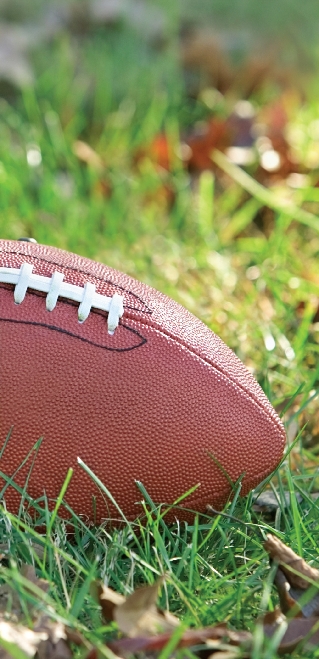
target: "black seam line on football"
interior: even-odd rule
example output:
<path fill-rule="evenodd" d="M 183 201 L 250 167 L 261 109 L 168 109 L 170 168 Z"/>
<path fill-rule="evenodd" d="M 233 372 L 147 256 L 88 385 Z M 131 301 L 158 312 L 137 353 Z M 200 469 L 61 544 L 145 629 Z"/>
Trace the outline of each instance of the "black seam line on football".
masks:
<path fill-rule="evenodd" d="M 284 427 L 276 412 L 265 394 L 266 399 L 270 407 L 273 411 L 277 418 L 273 419 L 269 416 L 269 413 L 262 403 L 247 389 L 227 372 L 225 372 L 222 368 L 211 361 L 205 358 L 198 352 L 194 349 L 191 349 L 188 345 L 172 334 L 162 329 L 158 329 L 155 325 L 155 323 L 146 325 L 143 321 L 143 319 L 136 320 L 132 319 L 140 325 L 150 328 L 159 334 L 171 339 L 185 349 L 191 354 L 194 355 L 203 362 L 207 364 L 220 373 L 226 378 L 235 386 L 247 395 L 267 416 L 273 423 L 273 425 L 280 429 L 285 438 L 285 432 Z M 126 321 L 130 319 L 126 317 Z M 241 362 L 245 369 L 245 365 Z M 261 392 L 262 390 L 260 386 Z"/>
<path fill-rule="evenodd" d="M 145 303 L 143 299 L 136 294 L 109 279 L 105 279 L 95 275 L 85 270 L 80 269 L 69 266 L 62 266 L 58 263 L 44 258 L 40 258 L 35 255 L 31 253 L 25 253 L 22 249 L 21 251 L 9 250 L 0 249 L 0 254 L 11 254 L 15 255 L 17 254 L 29 257 L 40 262 L 44 262 L 61 268 L 62 267 L 71 271 L 76 272 L 87 275 L 95 279 L 100 282 L 109 284 L 122 291 L 130 295 L 140 302 L 145 308 L 144 310 L 133 306 L 125 305 L 125 308 L 131 309 L 131 310 L 152 315 L 152 311 L 149 306 Z M 35 243 L 25 243 L 25 245 L 31 245 Z"/>
<path fill-rule="evenodd" d="M 65 334 L 71 337 L 94 346 L 98 348 L 112 352 L 126 352 L 134 350 L 141 347 L 147 343 L 147 339 L 141 335 L 138 331 L 134 329 L 129 327 L 123 323 L 119 325 L 124 328 L 124 329 L 136 335 L 140 339 L 140 343 L 127 348 L 116 348 L 100 345 L 102 344 L 97 343 L 66 330 L 53 325 L 50 325 L 33 321 L 29 321 L 19 320 L 7 318 L 0 318 L 0 322 L 6 322 L 16 324 L 21 324 L 44 328 L 51 331 L 55 331 L 60 333 Z"/>

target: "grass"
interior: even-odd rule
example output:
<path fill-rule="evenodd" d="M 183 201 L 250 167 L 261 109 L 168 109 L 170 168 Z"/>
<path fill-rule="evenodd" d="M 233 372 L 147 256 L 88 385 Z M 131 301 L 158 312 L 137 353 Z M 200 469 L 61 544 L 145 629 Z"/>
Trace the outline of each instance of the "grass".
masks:
<path fill-rule="evenodd" d="M 293 191 L 283 182 L 275 188 L 264 189 L 235 166 L 226 175 L 217 170 L 190 177 L 178 155 L 180 138 L 197 121 L 209 116 L 209 108 L 201 101 L 187 98 L 173 38 L 168 48 L 158 52 L 134 30 L 122 25 L 106 32 L 91 33 L 75 45 L 66 33 L 33 54 L 37 76 L 35 86 L 0 102 L 0 235 L 14 240 L 24 235 L 107 263 L 167 293 L 195 313 L 228 343 L 254 374 L 273 403 L 284 411 L 288 433 L 292 438 L 304 427 L 297 445 L 272 482 L 281 503 L 270 522 L 252 511 L 252 494 L 231 504 L 224 516 L 196 519 L 193 525 L 167 526 L 159 509 L 150 516 L 151 502 L 145 504 L 146 526 L 126 524 L 123 529 L 89 528 L 79 519 L 73 518 L 74 538 L 57 510 L 50 514 L 42 501 L 44 533 L 21 513 L 21 520 L 1 511 L 0 542 L 4 555 L 1 577 L 16 593 L 27 621 L 29 602 L 75 628 L 99 647 L 114 634 L 114 625 L 104 625 L 89 586 L 97 576 L 124 595 L 141 583 L 153 583 L 162 573 L 169 575 L 160 595 L 161 604 L 183 618 L 186 625 L 208 625 L 225 620 L 237 628 L 253 629 L 260 610 L 274 607 L 278 598 L 271 587 L 273 576 L 262 544 L 267 532 L 275 531 L 289 546 L 316 565 L 318 540 L 318 505 L 311 495 L 318 489 L 318 464 L 311 452 L 318 453 L 314 440 L 319 374 L 319 323 L 314 321 L 318 304 L 319 200 L 315 172 L 301 189 Z M 319 101 L 310 97 L 307 105 L 292 113 L 289 125 L 300 162 L 308 162 L 319 143 L 309 137 L 309 125 L 315 127 Z M 161 130 L 168 138 L 170 146 L 170 168 L 160 167 L 149 154 L 149 146 Z M 48 593 L 28 589 L 20 568 L 21 563 L 30 563 L 51 586 Z M 104 163 L 99 167 L 87 166 L 75 155 L 74 142 L 79 139 L 88 142 Z M 259 222 L 258 216 L 265 203 L 272 209 L 268 223 Z M 255 659 L 272 656 L 266 648 L 259 649 L 256 631 Z M 228 115 L 234 101 L 229 97 L 222 99 L 222 114 Z M 285 490 L 291 493 L 291 505 L 287 509 L 284 503 Z M 217 164 L 225 169 L 224 159 L 216 155 Z M 147 156 L 136 157 L 142 148 Z"/>
<path fill-rule="evenodd" d="M 123 530 L 88 529 L 77 520 L 75 526 L 75 537 L 71 540 L 63 522 L 57 519 L 53 529 L 45 535 L 39 534 L 28 525 L 6 514 L 6 533 L 2 524 L 2 542 L 10 542 L 8 567 L 2 567 L 2 579 L 12 587 L 27 612 L 31 605 L 49 614 L 51 618 L 71 625 L 97 646 L 114 634 L 114 625 L 103 625 L 97 606 L 90 594 L 90 585 L 97 575 L 118 591 L 127 594 L 139 584 L 152 583 L 162 574 L 167 574 L 166 586 L 162 590 L 160 603 L 183 618 L 186 625 L 211 625 L 225 619 L 237 628 L 254 629 L 256 614 L 275 605 L 276 597 L 271 589 L 273 574 L 262 546 L 262 540 L 268 531 L 274 532 L 312 562 L 316 549 L 317 506 L 306 494 L 302 504 L 295 499 L 297 489 L 289 480 L 292 502 L 291 510 L 278 509 L 274 526 L 255 518 L 251 511 L 251 497 L 237 503 L 235 510 L 237 518 L 218 517 L 205 523 L 195 520 L 193 526 L 167 527 L 160 515 L 148 521 L 146 526 L 127 525 Z M 49 593 L 40 593 L 38 588 L 30 589 L 19 569 L 20 561 L 34 564 L 38 573 L 50 583 Z M 278 494 L 280 499 L 285 486 L 280 481 Z M 267 657 L 267 652 L 255 656 Z"/>

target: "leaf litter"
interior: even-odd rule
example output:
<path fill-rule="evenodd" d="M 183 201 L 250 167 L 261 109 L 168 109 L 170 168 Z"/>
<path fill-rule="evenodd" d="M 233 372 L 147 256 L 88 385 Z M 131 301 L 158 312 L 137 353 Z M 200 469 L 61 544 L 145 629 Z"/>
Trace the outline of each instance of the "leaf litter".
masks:
<path fill-rule="evenodd" d="M 157 606 L 158 592 L 168 577 L 163 576 L 153 584 L 141 586 L 126 597 L 96 580 L 91 582 L 90 595 L 100 607 L 102 617 L 112 631 L 105 642 L 105 651 L 121 657 L 127 657 L 140 653 L 147 658 L 169 648 L 168 656 L 173 656 L 176 649 L 187 649 L 202 659 L 212 656 L 216 659 L 250 658 L 254 656 L 254 630 L 233 629 L 224 620 L 214 625 L 197 629 L 188 627 L 182 620 Z M 319 570 L 308 563 L 274 535 L 268 535 L 264 547 L 269 556 L 270 563 L 275 566 L 274 583 L 279 596 L 280 606 L 264 614 L 260 619 L 255 621 L 255 626 L 261 629 L 265 643 L 273 643 L 275 651 L 280 654 L 291 653 L 298 647 L 312 648 L 319 646 Z M 94 659 L 100 655 L 100 649 L 87 641 L 79 631 L 71 628 L 43 609 L 41 597 L 28 606 L 27 617 L 25 608 L 19 606 L 17 597 L 13 607 L 8 606 L 10 595 L 12 602 L 13 590 L 8 586 L 2 586 L 2 593 L 7 595 L 6 606 L 3 597 L 0 614 L 0 655 L 2 659 L 13 656 L 16 649 L 21 650 L 26 657 L 41 659 L 70 659 L 74 656 L 74 646 L 82 647 L 82 655 L 89 659 Z M 50 583 L 43 579 L 39 579 L 33 566 L 23 564 L 20 571 L 26 589 L 36 595 L 37 589 L 46 595 L 50 589 Z"/>

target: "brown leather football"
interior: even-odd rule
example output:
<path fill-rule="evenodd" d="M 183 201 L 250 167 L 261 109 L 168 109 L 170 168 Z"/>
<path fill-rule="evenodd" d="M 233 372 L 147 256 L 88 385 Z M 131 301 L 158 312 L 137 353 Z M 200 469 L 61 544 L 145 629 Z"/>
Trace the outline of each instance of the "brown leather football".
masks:
<path fill-rule="evenodd" d="M 1 454 L 0 471 L 13 479 L 14 485 L 1 478 L 2 497 L 10 511 L 18 511 L 22 487 L 33 499 L 45 494 L 51 501 L 57 498 L 70 466 L 75 470 L 64 499 L 78 513 L 90 520 L 119 519 L 119 512 L 78 463 L 78 456 L 106 486 L 128 519 L 135 519 L 142 511 L 142 496 L 134 481 L 141 481 L 155 503 L 172 504 L 189 489 L 199 485 L 182 503 L 185 508 L 205 513 L 207 503 L 219 509 L 231 494 L 231 483 L 242 477 L 242 494 L 247 493 L 274 469 L 282 457 L 285 441 L 283 425 L 257 382 L 231 350 L 199 320 L 181 306 L 161 293 L 109 267 L 55 248 L 31 243 L 0 240 L 0 341 L 1 351 L 0 380 L 0 441 L 4 449 Z M 170 518 L 191 519 L 191 515 L 179 507 L 170 512 Z M 31 449 L 41 436 L 43 440 L 36 457 Z"/>

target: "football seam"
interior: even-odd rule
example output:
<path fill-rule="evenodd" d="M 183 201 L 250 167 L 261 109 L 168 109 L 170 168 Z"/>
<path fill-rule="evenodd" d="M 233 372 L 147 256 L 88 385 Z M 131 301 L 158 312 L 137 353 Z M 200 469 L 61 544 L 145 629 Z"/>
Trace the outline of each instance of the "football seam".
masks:
<path fill-rule="evenodd" d="M 265 405 L 260 402 L 252 392 L 234 378 L 233 378 L 218 365 L 209 360 L 194 349 L 191 349 L 182 339 L 162 328 L 159 329 L 155 321 L 147 323 L 140 319 L 131 318 L 143 326 L 152 328 L 157 332 L 166 336 L 173 340 L 178 344 L 183 347 L 222 374 L 234 385 L 235 385 L 249 397 L 264 413 L 281 432 L 284 435 L 281 421 L 270 416 Z M 64 266 L 51 260 L 21 251 L 1 249 L 1 253 L 17 255 L 29 257 L 39 262 L 44 262 L 76 272 L 89 275 L 99 281 L 108 283 L 131 295 L 141 302 L 148 310 L 147 312 L 137 309 L 125 305 L 125 311 L 129 309 L 139 313 L 146 313 L 153 314 L 150 309 L 141 298 L 124 287 L 109 280 L 106 280 L 92 273 L 69 265 Z M 83 338 L 73 335 L 81 340 Z M 103 348 L 97 344 L 97 346 Z"/>
<path fill-rule="evenodd" d="M 14 319 L 0 317 L 0 322 L 6 322 L 16 324 L 20 324 L 43 328 L 50 331 L 54 331 L 74 338 L 98 348 L 112 352 L 127 352 L 132 351 L 143 346 L 147 341 L 147 339 L 141 335 L 138 331 L 133 328 L 131 328 L 123 323 L 120 325 L 130 332 L 131 332 L 139 337 L 141 343 L 125 348 L 108 347 L 76 334 L 65 329 L 54 325 L 51 325 L 35 321 L 31 321 Z"/>
<path fill-rule="evenodd" d="M 73 272 L 87 275 L 102 283 L 111 285 L 133 297 L 145 307 L 145 309 L 141 309 L 137 307 L 133 307 L 125 304 L 125 308 L 140 313 L 152 315 L 153 311 L 152 310 L 139 295 L 109 279 L 103 278 L 86 270 L 78 268 L 68 265 L 64 266 L 57 262 L 41 257 L 32 254 L 19 251 L 1 249 L 0 254 L 6 254 L 17 255 L 31 258 L 35 261 L 42 262 L 61 268 L 69 270 Z"/>
<path fill-rule="evenodd" d="M 202 355 L 193 348 L 193 349 L 185 342 L 168 331 L 158 327 L 153 323 L 145 324 L 142 320 L 132 319 L 137 323 L 143 326 L 149 327 L 160 334 L 162 334 L 176 342 L 177 344 L 186 349 L 189 353 L 194 355 L 219 372 L 249 397 L 267 417 L 272 423 L 275 426 L 280 430 L 283 437 L 286 441 L 285 433 L 283 425 L 279 417 L 277 419 L 270 416 L 266 406 L 258 400 L 255 395 L 242 384 L 230 376 L 229 373 L 223 370 L 221 366 L 217 365 Z M 270 406 L 276 416 L 277 414 L 269 401 Z M 262 389 L 261 390 L 265 396 Z"/>
<path fill-rule="evenodd" d="M 141 319 L 132 318 L 132 320 L 143 327 L 147 327 L 151 328 L 156 332 L 164 336 L 169 338 L 187 350 L 189 353 L 194 355 L 223 375 L 235 386 L 245 393 L 272 422 L 274 426 L 281 430 L 281 434 L 284 436 L 283 427 L 281 421 L 270 417 L 266 407 L 246 388 L 221 367 L 205 357 L 198 351 L 191 349 L 189 345 L 171 333 L 160 328 L 153 323 L 143 323 Z M 51 331 L 57 331 L 95 346 L 102 349 L 110 350 L 106 346 L 90 341 L 90 340 L 53 325 L 48 325 L 34 321 L 23 321 L 7 319 L 3 318 L 2 321 L 21 323 L 37 326 L 41 326 Z M 136 349 L 147 343 L 147 339 L 144 338 L 141 333 L 126 325 L 123 322 L 119 323 L 129 330 L 141 337 L 144 340 L 139 344 L 126 349 L 113 348 L 111 351 L 118 352 L 125 352 Z M 67 304 L 70 302 L 61 299 L 62 304 Z M 35 294 L 36 292 L 30 290 L 30 294 Z M 128 317 L 126 320 L 130 320 Z"/>

